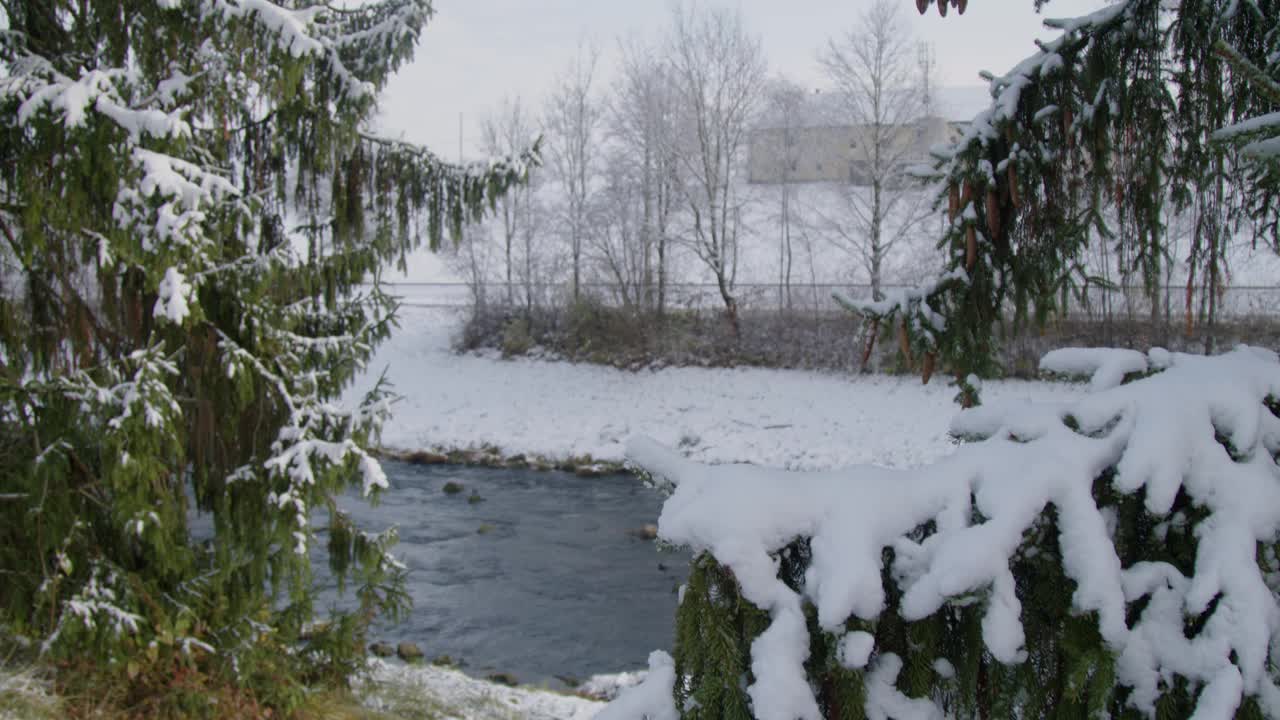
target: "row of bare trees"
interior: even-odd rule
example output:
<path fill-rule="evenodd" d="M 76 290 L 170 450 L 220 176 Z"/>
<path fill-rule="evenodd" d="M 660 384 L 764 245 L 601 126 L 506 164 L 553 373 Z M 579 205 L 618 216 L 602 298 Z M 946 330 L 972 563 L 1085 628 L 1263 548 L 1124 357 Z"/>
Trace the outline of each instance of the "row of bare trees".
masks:
<path fill-rule="evenodd" d="M 670 279 L 696 277 L 714 282 L 730 323 L 737 329 L 740 302 L 735 290 L 745 241 L 768 242 L 771 215 L 777 219 L 779 288 L 791 286 L 795 237 L 818 235 L 847 252 L 879 292 L 885 257 L 928 214 L 927 192 L 903 181 L 910 148 L 895 142 L 896 133 L 923 113 L 913 49 L 894 0 L 880 0 L 854 30 L 831 40 L 819 57 L 840 100 L 836 115 L 823 121 L 868 126 L 867 182 L 836 182 L 820 190 L 830 195 L 817 210 L 804 203 L 791 171 L 806 128 L 814 126 L 808 93 L 794 83 L 770 77 L 760 40 L 748 32 L 738 11 L 699 5 L 676 5 L 661 36 L 621 40 L 609 92 L 603 92 L 598 49 L 582 43 L 537 113 L 520 100 L 509 100 L 483 123 L 483 151 L 496 156 L 516 151 L 541 134 L 546 162 L 527 187 L 502 199 L 489 232 L 476 237 L 489 246 L 463 252 L 474 280 L 502 278 L 507 302 L 531 307 L 539 301 L 539 288 L 566 283 L 576 301 L 588 281 L 607 282 L 623 305 L 661 313 L 667 308 Z M 783 129 L 782 165 L 767 186 L 749 186 L 746 175 L 750 132 L 761 124 Z M 678 258 L 699 268 L 672 266 Z M 770 207 L 777 192 L 776 214 Z"/>

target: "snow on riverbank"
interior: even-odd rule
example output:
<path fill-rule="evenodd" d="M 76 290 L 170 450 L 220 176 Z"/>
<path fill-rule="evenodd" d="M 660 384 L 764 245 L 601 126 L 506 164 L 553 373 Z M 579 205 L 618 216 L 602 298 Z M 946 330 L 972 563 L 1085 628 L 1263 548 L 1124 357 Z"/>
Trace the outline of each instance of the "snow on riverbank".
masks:
<path fill-rule="evenodd" d="M 745 462 L 809 471 L 869 462 L 898 468 L 923 464 L 950 453 L 954 447 L 947 435 L 948 423 L 958 408 L 952 400 L 956 392 L 940 376 L 924 387 L 917 377 L 858 376 L 792 370 L 679 368 L 634 372 L 589 365 L 527 359 L 503 360 L 494 353 L 457 355 L 449 349 L 450 338 L 459 328 L 458 310 L 405 308 L 398 332 L 380 348 L 369 368 L 349 392 L 348 401 L 369 389 L 383 369 L 403 399 L 394 406 L 394 418 L 385 426 L 381 443 L 389 449 L 408 450 L 496 445 L 505 454 L 541 455 L 558 459 L 589 454 L 597 460 L 622 461 L 627 438 L 641 433 L 682 451 L 691 458 L 706 463 Z M 1010 380 L 986 382 L 983 395 L 986 400 L 1059 398 L 1084 391 L 1080 385 Z"/>
<path fill-rule="evenodd" d="M 589 720 L 604 707 L 605 703 L 534 688 L 511 687 L 474 679 L 457 670 L 429 665 L 407 665 L 375 659 L 371 661 L 372 678 L 365 703 L 374 709 L 396 714 L 410 710 L 415 718 L 420 716 L 450 718 L 456 720 Z"/>

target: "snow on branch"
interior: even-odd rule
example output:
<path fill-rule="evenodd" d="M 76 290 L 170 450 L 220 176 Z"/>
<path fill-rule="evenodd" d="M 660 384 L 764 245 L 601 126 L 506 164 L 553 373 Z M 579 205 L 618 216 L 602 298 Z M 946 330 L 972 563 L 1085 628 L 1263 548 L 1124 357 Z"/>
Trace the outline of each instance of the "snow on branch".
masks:
<path fill-rule="evenodd" d="M 144 135 L 158 138 L 190 136 L 191 128 L 178 112 L 168 113 L 161 110 L 131 107 L 121 87 L 136 81 L 135 73 L 119 68 L 83 70 L 77 80 L 56 71 L 51 64 L 37 56 L 29 55 L 13 64 L 13 75 L 0 79 L 0 98 L 13 97 L 21 100 L 17 115 L 18 125 L 26 125 L 45 110 L 61 117 L 63 125 L 69 129 L 83 127 L 91 110 L 104 116 L 126 131 L 135 144 Z"/>
<path fill-rule="evenodd" d="M 1040 369 L 1045 372 L 1069 376 L 1090 376 L 1092 390 L 1104 390 L 1119 386 L 1129 374 L 1146 372 L 1149 367 L 1148 356 L 1136 350 L 1105 348 L 1062 348 L 1047 353 L 1040 362 Z M 1167 353 L 1157 353 L 1153 351 L 1153 357 L 1167 362 Z"/>
<path fill-rule="evenodd" d="M 906 471 L 863 466 L 825 472 L 792 472 L 742 465 L 706 466 L 688 461 L 648 439 L 631 440 L 628 459 L 675 486 L 658 522 L 661 539 L 712 555 L 731 570 L 747 600 L 770 613 L 771 623 L 751 646 L 753 712 L 762 720 L 819 719 L 819 709 L 804 669 L 811 650 L 803 604 L 812 602 L 823 630 L 840 634 L 851 617 L 874 621 L 886 608 L 888 598 L 882 577 L 883 550 L 893 549 L 892 574 L 903 594 L 896 610 L 907 622 L 926 618 L 945 605 L 985 598 L 981 637 L 994 659 L 1009 665 L 1026 661 L 1026 640 L 1011 565 L 1027 534 L 1052 506 L 1056 511 L 1062 570 L 1074 582 L 1073 611 L 1094 618 L 1103 643 L 1116 656 L 1116 682 L 1131 689 L 1127 703 L 1147 716 L 1176 675 L 1201 688 L 1196 717 L 1230 718 L 1245 696 L 1256 698 L 1268 716 L 1280 716 L 1280 693 L 1271 674 L 1271 642 L 1280 632 L 1280 607 L 1259 564 L 1260 548 L 1275 543 L 1280 533 L 1280 420 L 1275 413 L 1280 391 L 1280 360 L 1271 351 L 1242 347 L 1216 358 L 1153 351 L 1144 364 L 1161 371 L 1124 385 L 1100 382 L 1096 391 L 1075 401 L 980 407 L 961 412 L 952 424 L 955 435 L 984 437 L 936 464 Z M 1195 563 L 1190 576 L 1166 561 L 1122 564 L 1108 519 L 1113 511 L 1093 494 L 1096 482 L 1106 482 L 1120 496 L 1141 497 L 1157 528 L 1177 520 L 1169 516 L 1180 493 L 1206 515 L 1195 527 Z M 892 685 L 902 661 L 888 652 L 869 658 L 868 710 L 897 717 L 943 717 L 929 699 L 907 698 Z M 780 579 L 776 553 L 798 538 L 809 538 L 813 556 L 799 593 Z M 1052 367 L 1114 372 L 1139 365 L 1133 355 L 1067 353 L 1046 362 Z M 1183 627 L 1188 619 L 1201 618 L 1194 632 Z"/>
<path fill-rule="evenodd" d="M 954 269 L 928 281 L 919 286 L 890 290 L 884 299 L 853 299 L 840 292 L 833 293 L 833 299 L 840 305 L 848 310 L 876 318 L 887 317 L 898 311 L 905 315 L 917 308 L 929 327 L 939 331 L 945 330 L 947 320 L 929 306 L 928 299 L 950 282 L 968 282 L 967 273 L 962 269 Z"/>
<path fill-rule="evenodd" d="M 386 0 L 348 9 L 341 9 L 322 3 L 299 9 L 289 9 L 269 0 L 204 0 L 202 7 L 207 12 L 215 12 L 228 19 L 245 19 L 255 23 L 273 37 L 278 48 L 294 57 L 312 57 L 321 59 L 325 71 L 338 83 L 341 97 L 356 101 L 369 100 L 399 64 L 410 57 L 422 30 L 432 13 L 429 0 Z M 176 8 L 179 4 L 171 0 L 157 0 L 163 8 Z"/>
<path fill-rule="evenodd" d="M 169 155 L 141 148 L 134 148 L 131 159 L 142 175 L 137 185 L 123 184 L 119 190 L 113 214 L 121 229 L 137 229 L 143 232 L 143 249 L 150 251 L 165 243 L 193 248 L 197 253 L 203 250 L 206 242 L 205 228 L 208 211 L 225 200 L 239 198 L 241 193 L 230 180 L 195 164 Z M 153 197 L 161 200 L 158 204 L 151 202 Z"/>
<path fill-rule="evenodd" d="M 1069 47 L 1080 42 L 1082 36 L 1103 31 L 1124 21 L 1131 13 L 1132 0 L 1122 0 L 1082 17 L 1066 19 L 1047 19 L 1044 23 L 1047 27 L 1063 31 L 1061 36 L 1051 41 L 1039 43 L 1039 51 L 1020 62 L 1003 76 L 983 75 L 988 79 L 992 98 L 991 105 L 973 118 L 958 140 L 952 145 L 931 147 L 931 155 L 942 161 L 953 161 L 971 144 L 985 145 L 998 139 L 1000 126 L 1014 119 L 1025 89 L 1062 68 L 1064 64 L 1062 53 Z"/>
<path fill-rule="evenodd" d="M 311 36 L 310 30 L 318 15 L 326 11 L 325 5 L 317 5 L 297 10 L 286 9 L 268 0 L 205 0 L 204 7 L 228 18 L 250 18 L 275 35 L 280 48 L 295 57 L 324 53 L 325 48 L 323 43 Z M 176 8 L 179 4 L 171 0 L 157 0 L 163 8 Z"/>

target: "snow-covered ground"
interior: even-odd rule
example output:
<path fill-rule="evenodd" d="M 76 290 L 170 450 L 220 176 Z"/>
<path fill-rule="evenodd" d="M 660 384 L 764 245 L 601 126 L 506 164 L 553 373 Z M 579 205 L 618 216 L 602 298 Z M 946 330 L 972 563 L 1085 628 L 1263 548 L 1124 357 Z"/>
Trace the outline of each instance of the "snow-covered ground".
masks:
<path fill-rule="evenodd" d="M 401 329 L 380 349 L 366 373 L 350 391 L 349 400 L 366 391 L 384 368 L 401 399 L 394 407 L 394 418 L 385 426 L 381 443 L 391 449 L 407 450 L 495 445 L 505 454 L 539 455 L 556 459 L 590 454 L 596 460 L 623 461 L 625 441 L 632 435 L 646 434 L 704 463 L 745 462 L 795 469 L 822 469 L 864 463 L 901 467 L 923 464 L 950 453 L 954 447 L 946 432 L 957 407 L 946 378 L 937 377 L 926 387 L 915 377 L 860 376 L 788 370 L 679 368 L 634 372 L 590 365 L 528 359 L 503 360 L 494 353 L 455 355 L 448 346 L 460 320 L 453 310 L 409 308 L 402 313 Z M 997 400 L 1021 397 L 1047 399 L 1081 392 L 1081 385 L 1010 380 L 987 383 L 983 398 Z"/>
<path fill-rule="evenodd" d="M 534 688 L 514 688 L 474 679 L 457 670 L 427 665 L 407 665 L 373 659 L 370 692 L 366 701 L 372 707 L 394 715 L 408 711 L 415 717 L 425 716 L 467 720 L 590 720 L 604 707 L 604 703 L 583 698 Z"/>

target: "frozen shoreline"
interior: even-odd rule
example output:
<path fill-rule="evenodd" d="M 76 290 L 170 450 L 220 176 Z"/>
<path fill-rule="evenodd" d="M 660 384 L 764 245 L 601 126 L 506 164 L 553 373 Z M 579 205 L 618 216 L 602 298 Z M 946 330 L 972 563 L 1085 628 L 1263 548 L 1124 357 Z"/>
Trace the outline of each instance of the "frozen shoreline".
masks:
<path fill-rule="evenodd" d="M 521 358 L 507 361 L 492 353 L 455 355 L 449 340 L 458 327 L 457 310 L 407 308 L 402 315 L 400 329 L 379 351 L 344 399 L 351 403 L 370 388 L 384 368 L 399 399 L 382 434 L 382 446 L 397 452 L 496 447 L 503 456 L 524 455 L 559 460 L 589 456 L 596 461 L 622 463 L 627 438 L 646 434 L 698 461 L 710 463 L 742 462 L 800 470 L 818 470 L 860 464 L 907 467 L 930 463 L 954 450 L 947 428 L 956 411 L 955 390 L 940 376 L 924 387 L 918 378 L 750 368 L 670 368 L 632 372 L 591 365 Z M 1064 398 L 1084 391 L 1084 385 L 1006 379 L 985 383 L 985 401 Z"/>

